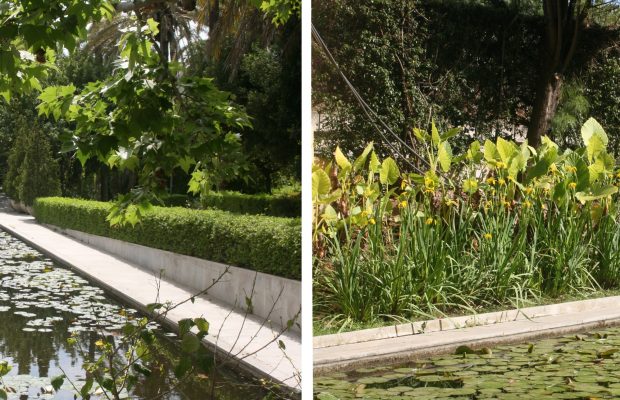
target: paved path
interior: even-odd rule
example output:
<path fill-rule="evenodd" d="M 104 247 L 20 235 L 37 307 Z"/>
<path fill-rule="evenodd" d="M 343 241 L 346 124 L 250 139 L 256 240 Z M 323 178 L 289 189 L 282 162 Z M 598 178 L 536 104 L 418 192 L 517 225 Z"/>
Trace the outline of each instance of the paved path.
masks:
<path fill-rule="evenodd" d="M 500 344 L 524 342 L 535 339 L 591 330 L 606 326 L 620 325 L 620 297 L 610 297 L 600 299 L 560 304 L 549 307 L 557 311 L 553 313 L 533 318 L 520 318 L 516 320 L 456 329 L 438 330 L 433 332 L 413 334 L 405 331 L 402 336 L 378 337 L 373 340 L 368 334 L 365 341 L 344 340 L 335 336 L 322 340 L 315 338 L 314 349 L 314 373 L 319 374 L 344 369 L 354 369 L 364 366 L 380 363 L 397 363 L 442 353 L 452 353 L 459 345 L 468 345 L 475 348 L 488 347 Z M 362 337 L 364 332 L 360 331 L 359 336 L 353 333 L 344 335 Z M 375 329 L 375 334 L 381 334 L 380 330 Z"/>
<path fill-rule="evenodd" d="M 296 390 L 300 390 L 301 342 L 300 336 L 292 332 L 279 335 L 282 329 L 256 318 L 245 317 L 243 311 L 235 310 L 220 302 L 201 296 L 193 302 L 188 302 L 170 312 L 167 316 L 170 323 L 174 324 L 182 319 L 203 316 L 210 322 L 210 333 L 205 339 L 211 346 L 217 346 L 220 353 L 224 352 L 234 356 L 233 365 L 237 364 L 247 370 L 262 377 L 269 377 L 273 380 Z M 12 212 L 3 204 L 0 208 L 0 228 L 18 237 L 60 263 L 68 266 L 134 307 L 144 309 L 145 304 L 170 301 L 175 304 L 191 297 L 192 292 L 176 284 L 163 280 L 159 282 L 159 301 L 157 297 L 158 278 L 151 273 L 127 262 L 37 224 L 32 217 Z M 280 339 L 286 350 L 281 349 L 279 343 Z"/>

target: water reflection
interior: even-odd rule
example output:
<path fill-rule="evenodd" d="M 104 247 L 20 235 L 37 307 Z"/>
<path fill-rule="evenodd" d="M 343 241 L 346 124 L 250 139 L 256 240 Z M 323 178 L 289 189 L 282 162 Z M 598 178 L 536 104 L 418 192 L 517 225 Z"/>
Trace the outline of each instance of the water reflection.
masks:
<path fill-rule="evenodd" d="M 14 368 L 4 380 L 6 385 L 16 390 L 10 398 L 23 400 L 30 399 L 74 399 L 74 391 L 67 381 L 59 393 L 50 393 L 50 378 L 64 373 L 75 382 L 83 382 L 85 378 L 82 368 L 83 358 L 75 346 L 69 346 L 66 341 L 72 334 L 77 338 L 79 346 L 93 358 L 96 354 L 96 343 L 102 331 L 107 335 L 118 336 L 120 329 L 127 319 L 137 314 L 134 310 L 125 309 L 105 296 L 103 290 L 89 285 L 87 281 L 68 270 L 58 267 L 22 242 L 0 230 L 0 360 L 8 361 Z M 164 399 L 207 399 L 211 387 L 207 376 L 195 378 L 172 390 L 173 382 L 172 377 L 160 371 L 155 371 L 150 377 L 139 384 L 132 392 L 132 398 L 146 399 L 158 396 Z M 252 379 L 243 377 L 231 371 L 218 371 L 218 382 L 216 386 L 216 397 L 220 399 L 242 399 L 246 400 L 262 398 L 265 393 L 257 387 Z M 176 344 L 171 340 L 164 340 L 160 364 L 170 366 L 170 359 L 175 358 Z"/>

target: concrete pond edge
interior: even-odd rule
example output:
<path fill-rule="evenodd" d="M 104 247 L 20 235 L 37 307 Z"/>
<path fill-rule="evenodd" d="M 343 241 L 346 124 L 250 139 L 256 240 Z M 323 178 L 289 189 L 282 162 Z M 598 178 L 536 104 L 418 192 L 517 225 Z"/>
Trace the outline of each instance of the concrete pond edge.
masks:
<path fill-rule="evenodd" d="M 454 352 L 458 346 L 467 345 L 476 348 L 516 343 L 620 325 L 620 295 L 592 299 L 458 317 L 431 320 L 315 337 L 313 342 L 314 352 L 314 375 L 323 375 L 331 372 L 360 368 L 378 363 L 389 364 L 403 363 L 416 358 L 422 358 Z"/>
<path fill-rule="evenodd" d="M 213 281 L 220 281 L 208 291 L 209 295 L 233 307 L 242 309 L 246 307 L 246 297 L 251 297 L 252 305 L 251 313 L 261 318 L 268 318 L 280 326 L 287 326 L 288 320 L 296 320 L 290 331 L 300 333 L 301 311 L 301 282 L 277 276 L 167 251 L 74 230 L 60 228 L 54 225 L 42 224 L 42 226 L 79 241 L 87 245 L 133 263 L 151 271 L 156 274 L 162 274 L 162 277 L 197 291 L 209 286 Z M 229 271 L 222 278 L 218 279 L 225 271 Z"/>

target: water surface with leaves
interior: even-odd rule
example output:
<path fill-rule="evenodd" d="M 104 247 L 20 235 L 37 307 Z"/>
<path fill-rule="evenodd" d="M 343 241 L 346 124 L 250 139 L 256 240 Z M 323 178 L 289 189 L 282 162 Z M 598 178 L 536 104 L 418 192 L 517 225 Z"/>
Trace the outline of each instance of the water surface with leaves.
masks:
<path fill-rule="evenodd" d="M 472 349 L 466 346 L 460 346 L 454 354 L 443 355 L 395 366 L 379 366 L 347 372 L 340 372 L 315 378 L 315 398 L 322 400 L 345 399 L 414 399 L 418 400 L 433 399 L 536 399 L 543 398 L 566 399 L 605 399 L 620 398 L 620 328 L 611 328 L 604 331 L 565 336 L 516 345 L 504 345 L 491 348 Z"/>
<path fill-rule="evenodd" d="M 73 400 L 76 392 L 85 382 L 86 374 L 82 367 L 85 360 L 94 358 L 98 353 L 98 343 L 101 338 L 120 338 L 124 323 L 140 316 L 136 311 L 125 307 L 108 297 L 103 290 L 92 285 L 72 271 L 60 267 L 8 233 L 0 231 L 0 363 L 6 362 L 12 369 L 3 379 L 3 385 L 10 399 L 26 400 L 31 399 Z M 154 370 L 149 377 L 145 377 L 126 396 L 133 399 L 178 399 L 199 400 L 211 398 L 211 376 L 204 374 L 186 379 L 178 386 L 171 373 L 166 373 L 167 367 L 160 371 Z M 216 399 L 242 399 L 247 400 L 263 398 L 265 393 L 254 380 L 228 369 L 218 369 L 214 394 Z M 162 344 L 161 365 L 171 364 L 178 354 L 178 346 L 172 333 L 168 333 L 153 325 Z M 68 377 L 59 391 L 54 391 L 51 382 L 52 378 L 63 374 Z M 75 338 L 77 345 L 68 344 L 68 338 Z"/>

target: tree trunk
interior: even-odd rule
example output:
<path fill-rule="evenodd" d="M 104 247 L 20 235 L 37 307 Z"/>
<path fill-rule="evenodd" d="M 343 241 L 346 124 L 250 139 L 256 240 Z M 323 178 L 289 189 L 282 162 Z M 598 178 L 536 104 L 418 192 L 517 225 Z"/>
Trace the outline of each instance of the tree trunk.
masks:
<path fill-rule="evenodd" d="M 592 1 L 570 0 L 544 0 L 543 5 L 545 24 L 545 32 L 541 50 L 541 58 L 543 62 L 540 77 L 536 90 L 536 98 L 534 103 L 527 134 L 528 142 L 531 146 L 537 147 L 540 143 L 542 136 L 548 134 L 551 121 L 557 109 L 564 73 L 571 62 L 575 53 L 581 29 L 589 9 L 593 5 Z"/>
<path fill-rule="evenodd" d="M 549 134 L 551 121 L 556 112 L 559 101 L 563 79 L 562 75 L 558 73 L 548 73 L 543 76 L 537 86 L 535 103 L 534 104 L 527 134 L 528 144 L 533 147 L 537 147 L 540 145 L 542 136 Z"/>

